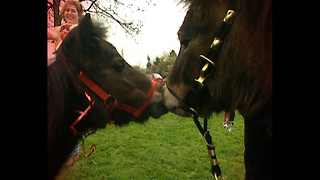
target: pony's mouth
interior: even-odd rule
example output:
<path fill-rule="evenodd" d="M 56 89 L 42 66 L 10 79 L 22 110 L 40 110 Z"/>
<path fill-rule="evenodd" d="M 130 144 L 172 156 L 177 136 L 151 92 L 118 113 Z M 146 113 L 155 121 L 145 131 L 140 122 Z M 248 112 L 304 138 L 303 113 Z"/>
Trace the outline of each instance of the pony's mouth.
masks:
<path fill-rule="evenodd" d="M 150 103 L 151 111 L 151 117 L 157 119 L 161 117 L 161 115 L 168 113 L 168 110 L 165 105 L 164 107 L 163 100 L 163 95 L 162 90 L 163 92 L 163 86 L 161 84 L 157 83 L 156 88 L 154 94 Z"/>
<path fill-rule="evenodd" d="M 161 103 L 156 103 L 158 104 L 152 105 L 151 109 L 152 107 L 152 112 L 151 117 L 155 118 L 156 119 L 160 118 L 162 115 L 168 113 L 168 109 Z"/>
<path fill-rule="evenodd" d="M 177 115 L 184 117 L 189 117 L 190 115 L 190 114 L 186 112 L 182 109 L 180 107 L 179 101 L 176 97 L 171 94 L 166 85 L 163 88 L 163 103 L 166 108 L 171 112 Z"/>
<path fill-rule="evenodd" d="M 163 104 L 162 85 L 156 82 L 154 92 L 152 98 L 150 102 L 144 110 L 143 110 L 141 115 L 137 117 L 134 116 L 134 114 L 124 111 L 115 107 L 115 108 L 112 114 L 111 119 L 115 121 L 115 124 L 120 125 L 127 124 L 131 121 L 135 121 L 141 123 L 149 119 L 149 117 L 156 119 L 160 118 L 162 115 L 168 113 L 168 109 Z"/>

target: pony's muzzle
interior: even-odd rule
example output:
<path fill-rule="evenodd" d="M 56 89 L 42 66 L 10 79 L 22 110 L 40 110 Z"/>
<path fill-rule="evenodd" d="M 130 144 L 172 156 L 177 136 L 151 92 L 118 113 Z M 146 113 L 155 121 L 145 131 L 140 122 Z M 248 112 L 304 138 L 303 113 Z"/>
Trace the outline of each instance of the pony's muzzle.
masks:
<path fill-rule="evenodd" d="M 171 112 L 180 116 L 185 117 L 189 117 L 190 115 L 190 114 L 186 112 L 182 109 L 180 107 L 180 103 L 179 99 L 178 99 L 173 95 L 172 95 L 168 89 L 167 85 L 164 85 L 163 90 L 163 94 L 162 92 L 163 98 L 163 103 L 166 108 Z"/>

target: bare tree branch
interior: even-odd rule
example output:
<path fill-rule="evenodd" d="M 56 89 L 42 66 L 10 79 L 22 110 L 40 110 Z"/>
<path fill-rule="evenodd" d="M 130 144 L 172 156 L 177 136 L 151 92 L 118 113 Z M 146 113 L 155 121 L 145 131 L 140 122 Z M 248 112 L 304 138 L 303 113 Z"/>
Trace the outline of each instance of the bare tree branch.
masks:
<path fill-rule="evenodd" d="M 89 7 L 85 10 L 83 11 L 89 11 L 90 9 L 94 4 L 97 0 L 94 0 Z"/>
<path fill-rule="evenodd" d="M 109 19 L 119 24 L 122 29 L 129 35 L 132 37 L 140 33 L 140 30 L 143 25 L 141 21 L 138 21 L 138 23 L 134 23 L 135 20 L 130 20 L 126 17 L 122 17 L 118 14 L 119 12 L 119 8 L 122 8 L 126 10 L 128 9 L 132 11 L 132 12 L 136 11 L 140 11 L 144 12 L 144 10 L 137 6 L 135 11 L 134 8 L 133 4 L 123 4 L 125 3 L 118 1 L 120 0 L 113 0 L 113 1 L 108 8 L 101 4 L 100 0 L 80 0 L 80 2 L 86 2 L 89 6 L 85 9 L 84 10 L 85 13 L 89 13 L 89 12 L 94 14 L 101 18 L 100 20 L 107 22 L 110 22 Z M 47 11 L 48 16 L 53 16 L 54 22 L 54 26 L 60 25 L 61 23 L 61 18 L 59 10 L 60 4 L 61 2 L 65 2 L 67 0 L 47 0 Z M 152 2 L 149 0 L 145 2 L 149 5 L 148 1 Z M 51 21 L 51 17 L 47 18 Z"/>
<path fill-rule="evenodd" d="M 51 8 L 53 8 L 53 4 L 52 3 L 47 1 L 47 11 Z"/>

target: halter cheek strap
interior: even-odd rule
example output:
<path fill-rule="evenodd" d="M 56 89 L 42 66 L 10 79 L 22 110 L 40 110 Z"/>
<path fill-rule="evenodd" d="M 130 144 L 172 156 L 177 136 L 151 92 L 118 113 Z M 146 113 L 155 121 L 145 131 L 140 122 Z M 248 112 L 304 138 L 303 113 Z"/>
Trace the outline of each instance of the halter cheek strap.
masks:
<path fill-rule="evenodd" d="M 88 87 L 103 100 L 106 101 L 110 98 L 110 95 L 107 93 L 99 86 L 86 76 L 80 71 L 78 75 L 78 78 Z"/>

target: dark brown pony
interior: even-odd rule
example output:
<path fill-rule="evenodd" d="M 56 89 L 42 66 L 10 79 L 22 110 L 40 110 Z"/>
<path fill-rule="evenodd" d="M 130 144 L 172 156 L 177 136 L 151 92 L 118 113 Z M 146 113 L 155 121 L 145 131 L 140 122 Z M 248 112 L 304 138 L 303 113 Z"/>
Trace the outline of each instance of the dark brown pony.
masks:
<path fill-rule="evenodd" d="M 219 54 L 215 60 L 215 68 L 211 75 L 205 81 L 208 87 L 208 93 L 202 102 L 202 107 L 195 105 L 194 108 L 202 117 L 210 117 L 213 112 L 219 113 L 223 111 L 233 112 L 236 109 L 245 117 L 245 153 L 246 179 L 272 179 L 272 154 L 271 150 L 272 146 L 272 0 L 190 0 L 185 2 L 189 7 L 183 23 L 178 32 L 178 36 L 181 44 L 178 57 L 167 78 L 167 85 L 175 94 L 171 93 L 168 88 L 164 88 L 164 104 L 170 111 L 181 116 L 188 116 L 190 115 L 181 108 L 179 99 L 184 100 L 195 78 L 199 77 L 201 66 L 201 61 L 198 55 L 206 55 L 227 11 L 230 7 L 234 7 L 236 14 L 235 19 L 220 49 Z M 194 102 L 189 102 L 190 107 Z"/>
<path fill-rule="evenodd" d="M 57 175 L 61 167 L 65 162 L 77 143 L 83 136 L 76 136 L 71 132 L 70 127 L 80 114 L 74 111 L 77 110 L 84 111 L 90 103 L 84 92 L 85 90 L 96 101 L 89 112 L 75 127 L 78 132 L 84 132 L 92 129 L 105 128 L 109 119 L 114 120 L 116 125 L 128 124 L 133 119 L 133 115 L 115 107 L 115 101 L 115 99 L 132 107 L 137 108 L 145 101 L 147 97 L 152 84 L 150 79 L 144 74 L 134 69 L 129 65 L 125 61 L 118 53 L 115 47 L 105 40 L 106 29 L 92 22 L 89 14 L 87 14 L 76 28 L 72 29 L 65 37 L 56 55 L 56 61 L 47 68 L 47 167 L 48 179 L 54 179 Z M 137 122 L 145 122 L 150 116 L 157 118 L 168 111 L 162 103 L 162 86 L 157 83 L 151 101 L 139 117 L 134 119 Z M 78 79 L 75 73 L 81 71 L 104 90 L 113 96 L 105 102 Z M 106 105 L 114 107 L 111 118 L 109 115 Z"/>

